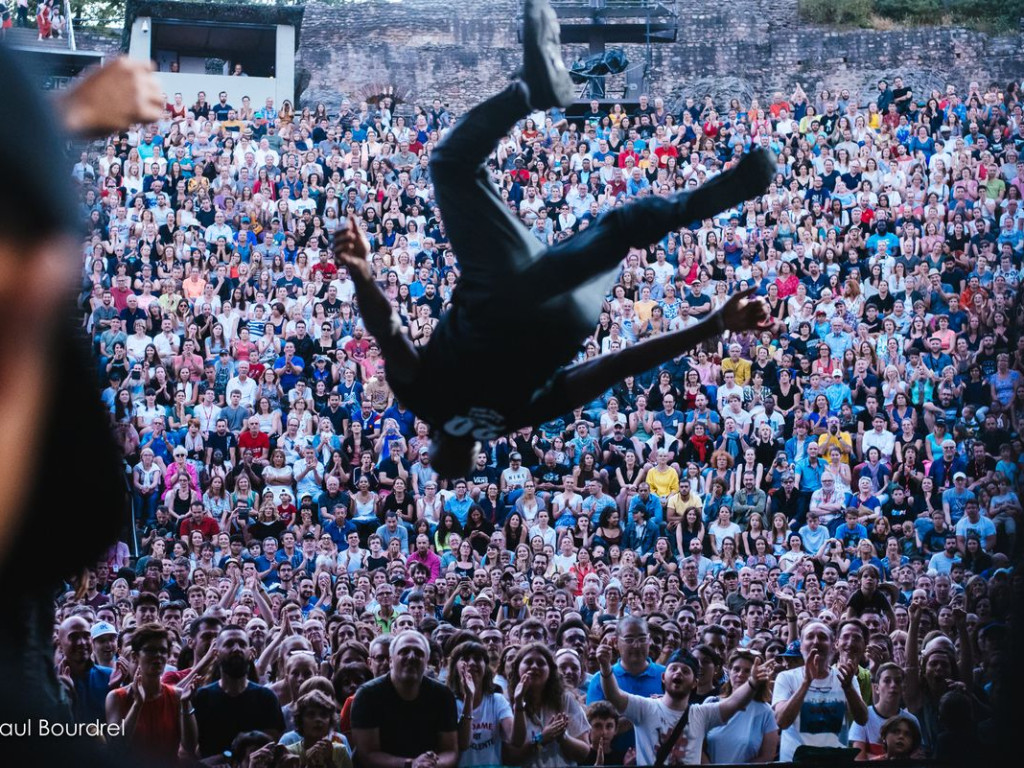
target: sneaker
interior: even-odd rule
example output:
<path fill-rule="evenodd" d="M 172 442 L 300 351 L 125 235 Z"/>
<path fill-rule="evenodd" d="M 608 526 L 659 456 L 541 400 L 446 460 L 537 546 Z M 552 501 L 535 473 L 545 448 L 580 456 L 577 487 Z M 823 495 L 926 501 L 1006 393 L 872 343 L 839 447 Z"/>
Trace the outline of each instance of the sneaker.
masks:
<path fill-rule="evenodd" d="M 536 110 L 546 110 L 553 107 L 567 107 L 575 100 L 575 90 L 568 71 L 562 59 L 560 51 L 560 29 L 556 15 L 546 0 L 526 0 L 524 8 L 524 61 L 521 71 L 521 79 L 528 88 L 530 107 Z"/>

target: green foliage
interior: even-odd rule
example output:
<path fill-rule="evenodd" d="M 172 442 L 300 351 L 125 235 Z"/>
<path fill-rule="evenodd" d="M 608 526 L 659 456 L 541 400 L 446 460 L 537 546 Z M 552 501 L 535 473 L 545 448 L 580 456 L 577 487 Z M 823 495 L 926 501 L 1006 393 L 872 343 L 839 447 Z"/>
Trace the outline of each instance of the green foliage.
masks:
<path fill-rule="evenodd" d="M 84 23 L 89 26 L 119 26 L 123 24 L 124 20 L 125 5 L 124 0 L 72 0 L 71 4 L 74 17 L 83 19 Z M 301 0 L 201 0 L 204 2 L 249 5 L 296 5 L 301 4 Z M 195 3 L 200 0 L 191 0 Z"/>
<path fill-rule="evenodd" d="M 949 0 L 874 0 L 875 12 L 884 17 L 896 20 L 910 20 L 920 23 L 937 23 L 947 11 L 948 6 L 952 4 Z"/>
<path fill-rule="evenodd" d="M 1012 32 L 1018 29 L 1019 21 L 1024 14 L 1024 0 L 798 0 L 798 11 L 801 18 L 812 23 L 843 26 L 871 26 L 873 15 L 901 23 L 926 25 L 953 24 L 999 32 Z"/>
<path fill-rule="evenodd" d="M 804 20 L 819 24 L 846 26 L 867 26 L 870 22 L 870 17 L 874 4 L 874 0 L 798 0 L 798 12 Z"/>

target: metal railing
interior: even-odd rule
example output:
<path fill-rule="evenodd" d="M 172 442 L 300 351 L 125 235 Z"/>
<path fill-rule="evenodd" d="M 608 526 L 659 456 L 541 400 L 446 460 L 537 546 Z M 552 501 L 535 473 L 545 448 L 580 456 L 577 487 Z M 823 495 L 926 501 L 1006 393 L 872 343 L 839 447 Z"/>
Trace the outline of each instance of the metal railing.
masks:
<path fill-rule="evenodd" d="M 68 46 L 71 51 L 76 51 L 77 49 L 75 37 L 71 1 L 72 0 L 65 0 L 64 5 L 64 10 L 66 29 L 66 33 L 68 41 Z"/>

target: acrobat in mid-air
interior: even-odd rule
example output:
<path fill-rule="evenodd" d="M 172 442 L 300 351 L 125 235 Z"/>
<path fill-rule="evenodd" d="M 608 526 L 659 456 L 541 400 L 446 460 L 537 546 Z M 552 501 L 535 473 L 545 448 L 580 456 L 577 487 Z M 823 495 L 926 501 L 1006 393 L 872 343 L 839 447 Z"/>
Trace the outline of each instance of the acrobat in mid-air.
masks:
<path fill-rule="evenodd" d="M 569 365 L 584 338 L 593 331 L 604 299 L 615 282 L 623 259 L 630 248 L 646 247 L 674 230 L 712 216 L 764 192 L 776 169 L 772 153 L 756 150 L 698 188 L 664 197 L 648 195 L 607 211 L 583 231 L 551 247 L 544 247 L 508 209 L 487 176 L 486 160 L 517 121 L 535 111 L 568 106 L 573 100 L 573 86 L 561 57 L 558 22 L 546 0 L 525 1 L 524 60 L 518 77 L 504 90 L 468 112 L 433 151 L 429 167 L 437 202 L 462 273 L 449 312 L 443 315 L 426 347 L 414 347 L 385 295 L 374 282 L 368 259 L 369 246 L 354 217 L 334 234 L 335 261 L 350 270 L 365 325 L 379 343 L 387 364 L 387 379 L 397 398 L 433 429 L 432 466 L 444 477 L 460 477 L 470 470 L 480 442 L 497 438 L 525 426 L 543 423 L 597 397 L 628 376 L 645 372 L 727 330 L 738 332 L 771 326 L 765 303 L 750 290 L 739 292 L 700 323 L 585 362 Z"/>

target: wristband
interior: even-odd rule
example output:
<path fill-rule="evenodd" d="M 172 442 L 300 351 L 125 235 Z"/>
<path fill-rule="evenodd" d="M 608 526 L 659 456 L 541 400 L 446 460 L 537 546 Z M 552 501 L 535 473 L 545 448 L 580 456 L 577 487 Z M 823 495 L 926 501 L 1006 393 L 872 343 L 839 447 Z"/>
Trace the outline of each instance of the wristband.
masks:
<path fill-rule="evenodd" d="M 537 733 L 532 737 L 533 744 L 537 746 L 537 747 L 541 747 L 543 743 L 543 737 L 542 733 Z"/>

